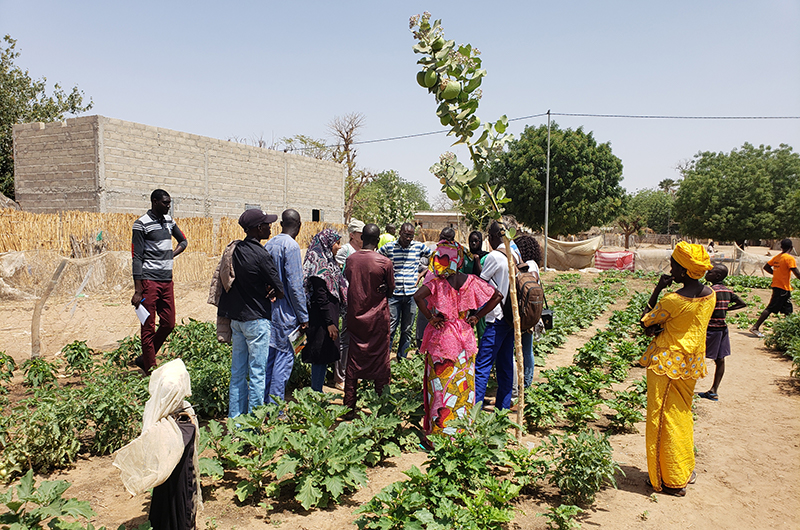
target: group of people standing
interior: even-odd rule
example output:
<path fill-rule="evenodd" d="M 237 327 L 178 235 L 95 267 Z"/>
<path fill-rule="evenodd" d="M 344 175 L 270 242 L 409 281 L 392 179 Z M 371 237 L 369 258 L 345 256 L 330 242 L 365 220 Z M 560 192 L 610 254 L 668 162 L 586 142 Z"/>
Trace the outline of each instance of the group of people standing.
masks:
<path fill-rule="evenodd" d="M 507 257 L 502 249 L 503 224 L 491 223 L 488 232 L 489 253 L 483 250 L 483 233 L 471 232 L 467 249 L 455 240 L 455 230 L 444 229 L 435 248 L 414 240 L 414 225 L 388 226 L 382 235 L 378 226 L 353 219 L 348 226 L 349 239 L 344 245 L 338 232 L 327 228 L 314 236 L 303 258 L 297 239 L 302 224 L 298 211 L 287 209 L 280 216 L 281 233 L 271 237 L 271 226 L 279 217 L 257 209 L 247 209 L 238 219 L 246 237 L 229 243 L 213 276 L 209 301 L 218 307 L 218 337 L 232 345 L 229 417 L 236 417 L 276 398 L 283 399 L 294 364 L 295 349 L 291 337 L 304 332 L 307 339 L 300 358 L 311 365 L 311 388 L 321 392 L 329 366 L 333 364 L 333 385 L 344 392 L 344 404 L 355 414 L 358 381 L 372 379 L 379 394 L 390 379 L 390 351 L 395 335 L 399 335 L 398 362 L 415 346 L 425 358 L 425 432 L 442 432 L 448 419 L 465 415 L 472 405 L 484 401 L 490 371 L 494 365 L 499 383 L 495 407 L 509 409 L 515 386 L 514 340 L 510 312 L 504 305 L 509 289 Z M 135 363 L 148 375 L 155 365 L 155 355 L 175 324 L 173 296 L 160 296 L 153 289 L 171 289 L 172 260 L 188 243 L 169 214 L 170 194 L 156 189 L 151 196 L 152 208 L 134 226 L 134 306 L 144 305 L 151 314 L 142 326 L 143 354 Z M 522 236 L 511 244 L 515 260 L 537 272 L 542 253 L 533 237 Z M 533 381 L 532 339 L 538 328 L 524 334 L 526 386 Z M 415 318 L 422 333 L 417 341 L 413 334 Z M 171 238 L 179 242 L 173 252 Z"/>

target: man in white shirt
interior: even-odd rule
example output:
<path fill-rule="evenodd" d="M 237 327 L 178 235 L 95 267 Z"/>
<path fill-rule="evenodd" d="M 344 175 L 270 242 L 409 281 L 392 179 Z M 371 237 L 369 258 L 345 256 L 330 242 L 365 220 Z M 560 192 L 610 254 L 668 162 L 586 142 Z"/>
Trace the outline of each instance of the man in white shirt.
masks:
<path fill-rule="evenodd" d="M 498 386 L 495 404 L 496 409 L 509 409 L 511 404 L 514 369 L 514 330 L 512 322 L 507 322 L 503 315 L 503 309 L 509 290 L 509 274 L 507 257 L 497 249 L 503 244 L 502 236 L 504 228 L 500 223 L 493 221 L 488 229 L 488 242 L 493 250 L 486 257 L 482 267 L 481 277 L 497 289 L 503 296 L 503 303 L 496 306 L 485 318 L 487 325 L 476 358 L 475 393 L 476 403 L 484 400 L 488 381 L 492 366 L 495 366 Z M 517 260 L 520 260 L 518 252 L 512 248 Z"/>

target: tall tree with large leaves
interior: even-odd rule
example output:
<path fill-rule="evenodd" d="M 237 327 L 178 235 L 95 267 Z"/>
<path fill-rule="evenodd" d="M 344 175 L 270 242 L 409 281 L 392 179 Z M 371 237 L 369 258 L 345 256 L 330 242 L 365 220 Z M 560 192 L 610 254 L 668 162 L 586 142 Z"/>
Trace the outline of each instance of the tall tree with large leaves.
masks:
<path fill-rule="evenodd" d="M 625 191 L 620 184 L 622 177 L 622 161 L 614 155 L 608 142 L 598 144 L 592 132 L 587 133 L 582 129 L 560 129 L 556 123 L 551 123 L 551 134 L 549 234 L 556 236 L 577 233 L 610 222 L 619 216 Z M 519 139 L 511 142 L 508 147 L 491 166 L 492 182 L 502 184 L 513 201 L 505 208 L 520 222 L 536 230 L 544 227 L 547 154 L 547 125 L 526 128 Z"/>
<path fill-rule="evenodd" d="M 800 220 L 796 192 L 800 186 L 800 155 L 784 144 L 777 149 L 762 145 L 758 147 L 746 143 L 739 149 L 734 149 L 729 153 L 700 152 L 682 169 L 683 177 L 675 202 L 675 217 L 680 220 L 680 232 L 688 236 L 727 241 L 741 241 L 749 239 L 774 239 L 800 234 Z"/>
<path fill-rule="evenodd" d="M 14 64 L 21 53 L 15 50 L 17 41 L 6 34 L 4 38 L 5 45 L 0 44 L 0 192 L 14 199 L 13 125 L 18 123 L 37 122 L 50 122 L 64 119 L 65 114 L 77 114 L 92 108 L 92 101 L 83 105 L 83 92 L 75 87 L 69 92 L 65 92 L 58 83 L 54 85 L 52 95 L 48 95 L 46 89 L 46 78 L 35 80 L 29 74 L 28 70 L 24 70 Z"/>

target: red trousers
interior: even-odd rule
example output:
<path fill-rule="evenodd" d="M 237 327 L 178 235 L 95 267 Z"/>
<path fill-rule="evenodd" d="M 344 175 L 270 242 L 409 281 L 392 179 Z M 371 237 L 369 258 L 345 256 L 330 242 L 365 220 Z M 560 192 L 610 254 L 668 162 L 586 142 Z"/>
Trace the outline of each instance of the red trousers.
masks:
<path fill-rule="evenodd" d="M 144 299 L 142 305 L 151 313 L 141 328 L 142 357 L 146 367 L 151 368 L 156 365 L 156 354 L 163 344 L 175 326 L 175 307 L 172 281 L 142 280 L 143 292 Z M 159 324 L 157 330 L 155 322 L 156 313 L 159 318 Z"/>

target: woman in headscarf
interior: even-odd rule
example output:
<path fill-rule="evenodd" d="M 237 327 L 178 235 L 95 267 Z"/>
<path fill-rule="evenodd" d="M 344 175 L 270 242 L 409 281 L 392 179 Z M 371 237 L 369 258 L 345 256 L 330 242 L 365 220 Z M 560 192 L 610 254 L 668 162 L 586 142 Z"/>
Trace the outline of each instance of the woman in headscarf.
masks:
<path fill-rule="evenodd" d="M 464 261 L 463 247 L 455 242 L 443 240 L 438 243 L 435 254 L 431 258 L 429 268 L 434 277 L 418 289 L 414 297 L 420 312 L 429 320 L 419 351 L 425 355 L 424 387 L 423 391 L 425 411 L 423 426 L 425 434 L 454 432 L 445 425 L 452 418 L 466 416 L 475 400 L 474 382 L 477 347 L 473 326 L 502 300 L 502 294 L 477 276 L 458 272 Z"/>
<path fill-rule="evenodd" d="M 340 356 L 338 331 L 340 314 L 346 310 L 346 302 L 347 284 L 341 268 L 334 259 L 340 247 L 340 236 L 334 229 L 325 229 L 313 237 L 305 256 L 303 267 L 305 287 L 309 306 L 309 322 L 307 330 L 307 343 L 301 354 L 302 361 L 311 364 L 311 386 L 313 390 L 322 391 L 328 364 L 338 361 Z"/>
<path fill-rule="evenodd" d="M 716 304 L 715 292 L 698 281 L 712 267 L 707 252 L 701 245 L 679 242 L 672 253 L 670 274 L 661 276 L 648 303 L 647 311 L 641 321 L 647 335 L 656 337 L 640 359 L 640 364 L 647 368 L 647 419 L 646 436 L 647 458 L 650 482 L 654 490 L 678 496 L 685 496 L 687 484 L 695 482 L 692 403 L 696 380 L 706 375 L 705 356 L 706 332 L 709 320 Z M 674 282 L 682 283 L 683 287 L 659 299 L 660 292 Z"/>

